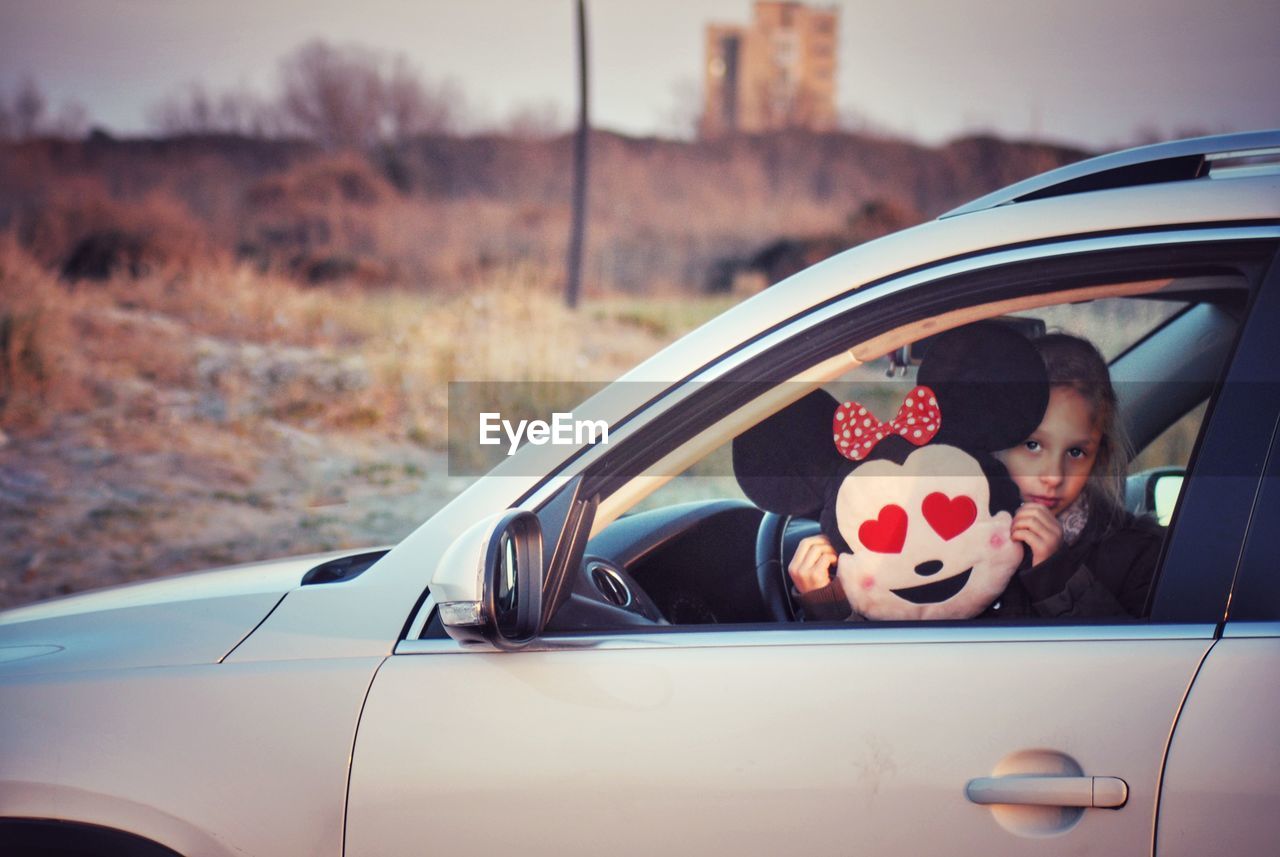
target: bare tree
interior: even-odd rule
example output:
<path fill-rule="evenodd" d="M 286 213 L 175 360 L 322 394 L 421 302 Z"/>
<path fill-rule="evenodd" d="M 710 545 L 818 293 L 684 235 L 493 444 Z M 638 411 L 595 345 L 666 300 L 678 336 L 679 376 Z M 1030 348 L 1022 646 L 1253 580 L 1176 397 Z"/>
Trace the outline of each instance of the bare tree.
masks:
<path fill-rule="evenodd" d="M 281 62 L 282 91 L 281 106 L 285 115 L 300 131 L 328 148 L 364 148 L 379 140 L 386 94 L 378 55 L 366 48 L 357 46 L 335 47 L 324 41 L 314 41 L 304 45 Z"/>
<path fill-rule="evenodd" d="M 28 77 L 9 95 L 0 88 L 0 139 L 26 139 L 41 135 L 49 135 L 63 137 L 82 137 L 89 124 L 87 111 L 79 102 L 68 101 L 61 104 L 56 114 L 50 115 L 48 100 L 37 83 Z"/>
<path fill-rule="evenodd" d="M 357 45 L 336 46 L 319 40 L 304 44 L 281 60 L 279 94 L 267 100 L 246 89 L 214 94 L 197 82 L 155 104 L 148 113 L 149 125 L 160 134 L 230 133 L 251 136 L 302 135 L 329 149 L 362 148 L 387 140 L 401 140 L 421 133 L 455 133 L 463 121 L 465 98 L 456 83 L 428 81 L 402 54 L 393 56 Z"/>
<path fill-rule="evenodd" d="M 192 83 L 183 92 L 168 97 L 152 107 L 149 113 L 149 125 L 160 134 L 195 134 L 226 133 L 250 136 L 270 136 L 278 130 L 278 122 L 273 120 L 278 112 L 249 90 L 243 89 L 214 95 L 197 83 Z"/>
<path fill-rule="evenodd" d="M 87 132 L 90 124 L 88 112 L 84 105 L 76 101 L 69 101 L 62 104 L 56 116 L 50 123 L 49 130 L 53 135 L 68 139 L 83 138 Z"/>
<path fill-rule="evenodd" d="M 464 102 L 461 91 L 452 82 L 429 83 L 403 55 L 391 57 L 358 45 L 335 46 L 323 41 L 313 41 L 302 46 L 282 61 L 280 111 L 293 128 L 329 148 L 363 148 L 382 140 L 404 138 L 421 133 L 450 133 L 457 129 Z"/>
<path fill-rule="evenodd" d="M 26 78 L 21 85 L 15 97 L 11 113 L 15 136 L 21 139 L 33 137 L 40 132 L 46 108 L 46 98 L 31 78 Z"/>
<path fill-rule="evenodd" d="M 215 130 L 214 123 L 212 99 L 201 84 L 191 84 L 184 94 L 169 96 L 149 109 L 149 124 L 159 133 L 169 135 L 178 134 L 207 133 Z"/>
<path fill-rule="evenodd" d="M 417 69 L 402 55 L 397 55 L 392 61 L 383 85 L 385 118 L 388 132 L 393 139 L 402 140 L 418 134 L 455 132 L 460 124 L 463 99 L 461 92 L 455 84 L 449 81 L 436 84 L 427 83 Z"/>
<path fill-rule="evenodd" d="M 567 132 L 569 127 L 560 107 L 554 100 L 547 100 L 523 103 L 515 107 L 501 124 L 499 130 L 514 138 L 529 140 L 548 139 Z"/>

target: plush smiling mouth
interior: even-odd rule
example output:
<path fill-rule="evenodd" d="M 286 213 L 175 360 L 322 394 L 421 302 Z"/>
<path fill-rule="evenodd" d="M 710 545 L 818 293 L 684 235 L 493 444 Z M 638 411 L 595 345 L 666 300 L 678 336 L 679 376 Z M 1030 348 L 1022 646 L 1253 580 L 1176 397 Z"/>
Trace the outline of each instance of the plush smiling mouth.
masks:
<path fill-rule="evenodd" d="M 972 568 L 949 578 L 913 587 L 890 590 L 897 596 L 915 604 L 928 604 L 942 602 L 954 596 L 964 587 L 972 572 Z"/>

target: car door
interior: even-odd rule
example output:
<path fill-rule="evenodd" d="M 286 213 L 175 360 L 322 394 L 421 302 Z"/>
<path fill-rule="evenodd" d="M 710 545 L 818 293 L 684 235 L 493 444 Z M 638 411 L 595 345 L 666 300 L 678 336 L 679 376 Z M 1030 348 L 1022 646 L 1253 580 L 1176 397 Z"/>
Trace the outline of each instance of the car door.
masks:
<path fill-rule="evenodd" d="M 878 853 L 1021 854 L 1148 854 L 1152 850 L 1162 768 L 1179 709 L 1218 632 L 1247 517 L 1228 501 L 1258 481 L 1257 470 L 1233 464 L 1236 456 L 1263 455 L 1270 429 L 1241 433 L 1236 426 L 1253 405 L 1228 382 L 1211 412 L 1163 567 L 1150 621 L 1059 625 L 931 624 L 834 628 L 768 627 L 654 630 L 546 638 L 533 649 L 512 654 L 466 651 L 451 640 L 405 640 L 380 669 L 364 707 L 353 759 L 346 833 L 347 854 L 400 854 L 428 848 L 531 854 Z M 1222 478 L 1196 482 L 1201 468 Z"/>
<path fill-rule="evenodd" d="M 1212 638 L 1213 625 L 1055 629 L 769 631 L 620 638 L 579 650 L 453 656 L 449 647 L 391 658 L 379 674 L 365 710 L 352 777 L 348 854 L 405 853 L 422 846 L 531 854 L 775 853 L 1144 854 L 1150 850 L 1159 775 L 1174 716 Z M 966 798 L 966 786 L 976 779 L 1036 775 L 1071 776 L 1072 803 L 1092 802 L 1094 776 L 1112 791 L 1100 800 L 1119 808 L 982 806 Z M 1036 801 L 1039 784 L 1027 779 L 1024 794 L 1004 799 Z"/>

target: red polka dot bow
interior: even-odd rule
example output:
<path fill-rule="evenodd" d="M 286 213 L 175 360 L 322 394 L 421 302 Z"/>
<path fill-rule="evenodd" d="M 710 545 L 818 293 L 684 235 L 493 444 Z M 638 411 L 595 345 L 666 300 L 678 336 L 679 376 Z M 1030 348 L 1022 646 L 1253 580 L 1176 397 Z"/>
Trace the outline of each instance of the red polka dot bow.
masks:
<path fill-rule="evenodd" d="M 859 461 L 866 457 L 878 442 L 888 436 L 897 434 L 918 447 L 926 444 L 937 434 L 941 425 L 941 416 L 934 393 L 928 386 L 916 386 L 906 397 L 895 418 L 888 423 L 882 423 L 863 406 L 853 401 L 843 403 L 837 410 L 833 422 L 834 440 L 840 453 L 850 460 Z"/>

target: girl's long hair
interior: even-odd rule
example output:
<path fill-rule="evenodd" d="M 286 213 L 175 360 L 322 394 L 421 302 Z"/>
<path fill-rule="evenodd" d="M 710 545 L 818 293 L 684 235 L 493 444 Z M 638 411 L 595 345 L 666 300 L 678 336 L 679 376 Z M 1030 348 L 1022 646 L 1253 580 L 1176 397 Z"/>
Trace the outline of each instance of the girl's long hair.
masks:
<path fill-rule="evenodd" d="M 1051 386 L 1072 388 L 1091 406 L 1094 423 L 1101 437 L 1092 472 L 1084 490 L 1093 511 L 1115 517 L 1125 508 L 1125 481 L 1132 454 L 1132 448 L 1119 413 L 1118 402 L 1106 362 L 1096 347 L 1086 339 L 1063 333 L 1050 333 L 1032 340 L 1045 363 Z"/>

